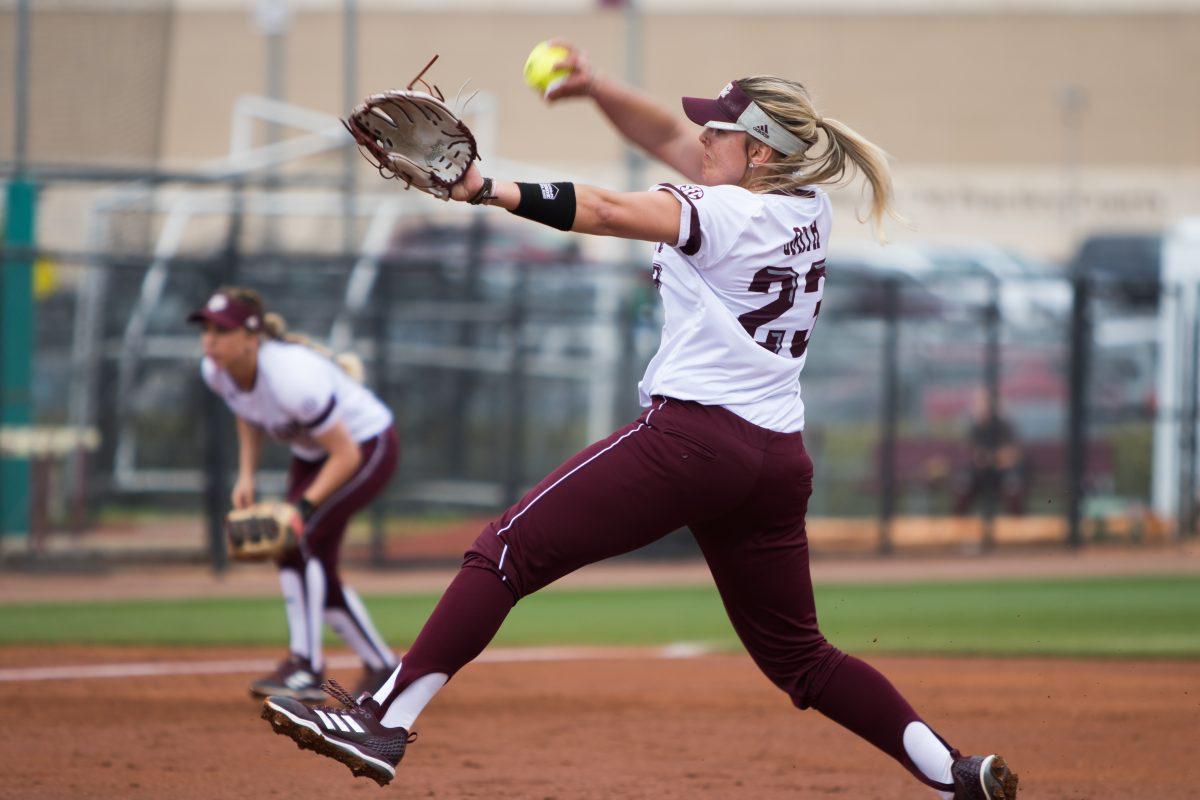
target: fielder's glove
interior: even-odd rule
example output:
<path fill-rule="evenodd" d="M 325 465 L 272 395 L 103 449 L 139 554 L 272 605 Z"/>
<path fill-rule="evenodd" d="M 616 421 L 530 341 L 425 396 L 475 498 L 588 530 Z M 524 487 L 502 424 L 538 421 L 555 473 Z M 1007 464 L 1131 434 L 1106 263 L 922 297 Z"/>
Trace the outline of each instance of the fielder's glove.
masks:
<path fill-rule="evenodd" d="M 405 180 L 406 188 L 413 187 L 444 200 L 450 199 L 450 189 L 464 178 L 471 163 L 479 157 L 473 134 L 442 100 L 425 92 L 407 89 L 372 95 L 354 109 L 343 123 L 359 145 L 364 156 L 384 177 Z"/>
<path fill-rule="evenodd" d="M 257 503 L 243 509 L 235 509 L 226 516 L 225 529 L 231 556 L 236 560 L 257 561 L 272 559 L 281 560 L 286 554 L 299 547 L 304 529 L 304 522 L 301 512 L 297 507 L 283 501 L 267 501 Z"/>

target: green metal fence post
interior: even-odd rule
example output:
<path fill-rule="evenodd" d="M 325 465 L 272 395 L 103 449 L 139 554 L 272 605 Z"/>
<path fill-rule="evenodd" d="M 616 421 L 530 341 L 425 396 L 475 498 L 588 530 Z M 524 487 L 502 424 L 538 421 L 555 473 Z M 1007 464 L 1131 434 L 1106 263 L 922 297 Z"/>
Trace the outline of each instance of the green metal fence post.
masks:
<path fill-rule="evenodd" d="M 31 386 L 32 382 L 33 316 L 33 259 L 31 251 L 34 244 L 36 191 L 33 183 L 18 179 L 8 184 L 6 196 L 4 251 L 0 259 L 0 428 L 11 430 L 28 426 L 32 420 Z M 0 534 L 27 534 L 29 530 L 30 467 L 28 456 L 0 455 Z"/>

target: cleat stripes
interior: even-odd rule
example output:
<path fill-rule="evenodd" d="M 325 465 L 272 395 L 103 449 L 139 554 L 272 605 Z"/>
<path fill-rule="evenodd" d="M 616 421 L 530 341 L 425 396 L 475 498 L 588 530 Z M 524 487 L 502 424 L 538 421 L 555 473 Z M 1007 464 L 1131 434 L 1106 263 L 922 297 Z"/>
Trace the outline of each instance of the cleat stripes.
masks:
<path fill-rule="evenodd" d="M 304 671 L 298 671 L 287 678 L 285 683 L 290 689 L 295 690 L 316 684 L 316 676 Z"/>
<path fill-rule="evenodd" d="M 334 759 L 347 766 L 355 777 L 369 777 L 382 787 L 388 784 L 395 776 L 395 768 L 358 750 L 352 743 L 327 738 L 313 722 L 296 716 L 285 708 L 276 705 L 268 698 L 264 702 L 261 717 L 270 723 L 275 733 L 289 737 L 302 749 L 307 749 Z M 317 709 L 313 709 L 324 721 L 331 720 L 336 724 L 340 715 L 324 713 Z"/>
<path fill-rule="evenodd" d="M 278 696 L 290 697 L 304 702 L 323 701 L 324 693 L 318 686 L 324 678 L 321 674 L 312 670 L 310 664 L 294 654 L 278 665 L 274 673 L 254 681 L 250 685 L 250 694 L 261 697 Z"/>
<path fill-rule="evenodd" d="M 329 713 L 319 708 L 312 710 L 320 719 L 326 728 L 332 731 L 353 732 L 361 734 L 367 733 L 351 716 L 343 714 L 337 714 Z"/>

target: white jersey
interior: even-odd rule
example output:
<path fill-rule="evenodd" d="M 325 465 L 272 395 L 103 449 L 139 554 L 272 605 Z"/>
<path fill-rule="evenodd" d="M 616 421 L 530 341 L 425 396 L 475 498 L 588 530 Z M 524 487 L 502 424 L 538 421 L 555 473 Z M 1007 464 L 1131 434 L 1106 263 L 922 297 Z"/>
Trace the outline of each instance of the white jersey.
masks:
<path fill-rule="evenodd" d="M 678 241 L 657 245 L 652 267 L 665 306 L 661 343 L 639 386 L 642 405 L 650 405 L 650 396 L 659 395 L 724 407 L 752 423 L 778 432 L 795 432 L 804 428 L 804 410 L 799 381 L 824 288 L 824 257 L 832 219 L 830 201 L 823 191 L 810 187 L 787 194 L 757 194 L 734 185 L 708 186 L 661 184 L 653 188 L 672 192 L 682 204 Z"/>
<path fill-rule="evenodd" d="M 202 359 L 201 370 L 205 383 L 222 398 L 233 413 L 275 439 L 289 442 L 296 457 L 312 461 L 325 457 L 328 452 L 314 439 L 342 421 L 355 441 L 366 441 L 388 428 L 393 420 L 390 410 L 368 389 L 355 381 L 330 359 L 304 345 L 268 340 L 259 347 L 255 384 L 251 389 L 242 391 L 228 373 L 207 357 Z"/>

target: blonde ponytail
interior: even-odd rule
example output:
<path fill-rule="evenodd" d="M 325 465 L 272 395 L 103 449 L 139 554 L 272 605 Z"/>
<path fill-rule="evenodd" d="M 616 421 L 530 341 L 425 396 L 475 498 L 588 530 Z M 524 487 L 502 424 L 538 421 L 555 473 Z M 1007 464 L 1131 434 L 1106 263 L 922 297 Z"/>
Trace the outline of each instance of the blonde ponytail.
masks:
<path fill-rule="evenodd" d="M 886 154 L 882 149 L 839 121 L 829 118 L 824 118 L 818 123 L 830 144 L 829 151 L 841 159 L 843 172 L 847 158 L 865 178 L 871 189 L 870 219 L 876 236 L 879 240 L 884 240 L 883 220 L 888 215 L 900 221 L 905 221 L 894 209 L 894 189 Z"/>
<path fill-rule="evenodd" d="M 257 291 L 244 287 L 221 287 L 218 291 L 254 307 L 261 315 L 263 321 L 262 332 L 271 340 L 301 345 L 311 349 L 334 362 L 351 378 L 361 384 L 365 379 L 365 370 L 362 360 L 352 352 L 346 352 L 335 355 L 333 351 L 304 334 L 289 331 L 286 320 L 278 312 L 262 312 L 263 302 L 261 296 Z"/>
<path fill-rule="evenodd" d="M 345 351 L 335 356 L 333 360 L 350 378 L 359 383 L 365 383 L 365 367 L 361 358 L 356 353 L 349 351 Z"/>
<path fill-rule="evenodd" d="M 287 324 L 284 318 L 280 314 L 273 312 L 268 312 L 263 315 L 263 331 L 270 339 L 278 341 L 286 341 L 287 331 Z"/>
<path fill-rule="evenodd" d="M 894 210 L 894 191 L 886 152 L 844 124 L 834 119 L 821 117 L 816 111 L 806 89 L 798 82 L 771 76 L 757 76 L 738 80 L 741 89 L 767 113 L 808 146 L 804 151 L 769 161 L 757 168 L 751 188 L 758 192 L 789 191 L 808 185 L 843 185 L 853 178 L 856 170 L 862 174 L 871 190 L 870 210 L 867 216 L 878 239 L 884 240 L 883 220 L 887 215 L 904 223 L 903 218 Z"/>

